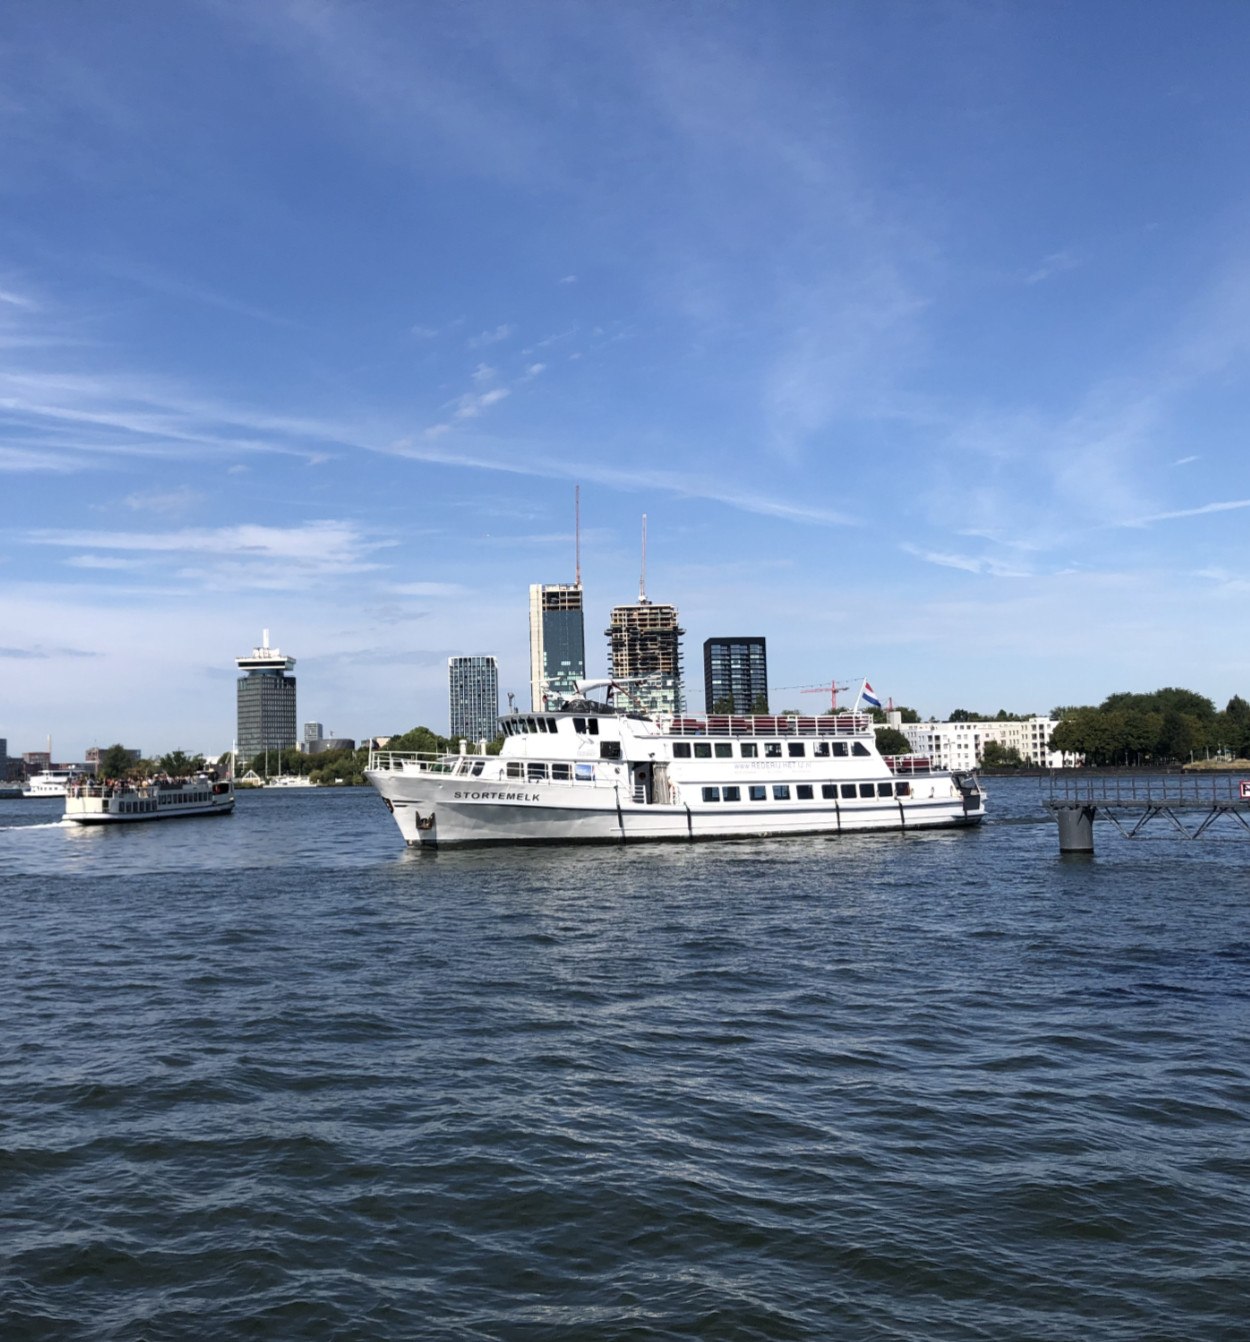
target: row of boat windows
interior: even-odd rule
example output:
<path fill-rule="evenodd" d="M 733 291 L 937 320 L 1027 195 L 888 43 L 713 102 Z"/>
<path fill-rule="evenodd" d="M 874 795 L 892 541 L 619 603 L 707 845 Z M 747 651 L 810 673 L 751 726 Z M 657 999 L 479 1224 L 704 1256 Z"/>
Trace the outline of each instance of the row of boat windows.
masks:
<path fill-rule="evenodd" d="M 522 763 L 514 761 L 506 763 L 506 777 L 513 779 L 525 778 L 531 781 L 542 781 L 549 777 L 553 781 L 593 780 L 594 774 L 593 765 L 584 763 L 573 764 L 565 763 L 552 763 L 549 767 L 546 763 L 530 762 Z M 480 769 L 475 769 L 474 774 L 480 773 Z"/>
<path fill-rule="evenodd" d="M 144 814 L 156 812 L 159 806 L 178 805 L 193 803 L 208 803 L 211 799 L 211 794 L 207 792 L 201 793 L 162 794 L 157 798 L 122 799 L 118 802 L 117 811 L 123 814 Z"/>
<path fill-rule="evenodd" d="M 783 743 L 779 741 L 751 742 L 743 741 L 738 744 L 740 758 L 759 758 L 761 749 L 765 758 L 801 758 L 806 756 L 809 742 L 791 741 Z M 674 759 L 689 759 L 732 758 L 734 754 L 734 742 L 698 743 L 675 742 L 672 747 Z M 858 756 L 868 756 L 872 752 L 861 742 L 819 741 L 811 744 L 811 755 L 815 758 Z"/>
<path fill-rule="evenodd" d="M 741 801 L 744 789 L 750 801 L 785 801 L 793 799 L 801 801 L 814 801 L 814 785 L 805 784 L 774 784 L 770 785 L 749 785 L 745 789 L 738 786 L 702 787 L 702 800 L 706 803 Z M 894 782 L 826 784 L 821 785 L 820 794 L 822 800 L 906 797 L 912 795 L 910 782 Z"/>
<path fill-rule="evenodd" d="M 537 716 L 507 719 L 501 724 L 506 735 L 549 733 L 554 735 L 559 730 L 556 718 Z M 587 719 L 575 718 L 574 723 L 575 730 L 584 734 L 587 730 Z M 598 734 L 598 722 L 590 718 L 589 734 Z"/>

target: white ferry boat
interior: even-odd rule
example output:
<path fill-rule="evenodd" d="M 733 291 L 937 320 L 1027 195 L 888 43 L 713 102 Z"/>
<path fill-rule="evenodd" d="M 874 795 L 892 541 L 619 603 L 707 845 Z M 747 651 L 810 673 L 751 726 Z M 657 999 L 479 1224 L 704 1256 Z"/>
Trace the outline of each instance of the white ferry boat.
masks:
<path fill-rule="evenodd" d="M 423 754 L 371 750 L 366 776 L 383 797 L 408 845 L 424 847 L 501 843 L 673 841 L 969 826 L 983 818 L 983 796 L 975 775 L 935 769 L 921 756 L 884 758 L 877 750 L 872 719 L 857 712 L 818 717 L 694 715 L 666 718 L 623 710 L 585 697 L 592 690 L 620 688 L 607 681 L 579 683 L 579 696 L 555 711 L 509 714 L 499 720 L 505 737 L 501 755 Z"/>
<path fill-rule="evenodd" d="M 202 775 L 191 779 L 157 780 L 136 784 L 103 784 L 92 781 L 71 784 L 66 799 L 64 821 L 85 825 L 118 824 L 199 816 L 230 814 L 234 810 L 235 800 L 232 782 Z"/>
<path fill-rule="evenodd" d="M 27 798 L 56 797 L 66 797 L 69 784 L 77 776 L 72 770 L 46 770 L 42 772 L 30 775 L 21 795 Z"/>
<path fill-rule="evenodd" d="M 303 775 L 276 775 L 266 778 L 263 785 L 267 788 L 310 788 L 320 786 L 311 779 Z"/>

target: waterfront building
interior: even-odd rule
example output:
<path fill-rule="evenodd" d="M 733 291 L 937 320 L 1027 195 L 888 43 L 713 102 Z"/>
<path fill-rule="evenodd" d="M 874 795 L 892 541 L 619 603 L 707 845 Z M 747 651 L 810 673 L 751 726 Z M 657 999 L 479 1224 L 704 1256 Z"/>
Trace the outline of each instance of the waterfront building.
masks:
<path fill-rule="evenodd" d="M 353 751 L 357 748 L 354 738 L 338 738 L 331 734 L 305 743 L 305 752 L 311 756 L 341 751 Z"/>
<path fill-rule="evenodd" d="M 571 584 L 534 584 L 530 586 L 530 652 L 531 708 L 539 712 L 548 706 L 548 700 L 559 701 L 574 695 L 575 681 L 585 678 L 585 653 L 583 592 L 581 583 Z"/>
<path fill-rule="evenodd" d="M 452 739 L 463 739 L 469 742 L 491 741 L 498 735 L 499 699 L 497 662 L 493 655 L 449 657 L 449 683 L 450 735 Z"/>
<path fill-rule="evenodd" d="M 605 632 L 609 642 L 610 672 L 612 679 L 625 684 L 630 696 L 648 712 L 663 715 L 678 715 L 684 711 L 681 638 L 686 631 L 679 627 L 677 607 L 640 598 L 637 604 L 612 608 L 609 627 Z"/>
<path fill-rule="evenodd" d="M 323 724 L 319 722 L 305 722 L 303 729 L 303 737 L 304 747 L 307 751 L 309 743 L 323 740 L 324 732 Z"/>
<path fill-rule="evenodd" d="M 708 638 L 703 644 L 705 710 L 709 712 L 729 712 L 739 715 L 749 715 L 759 706 L 759 711 L 767 711 L 768 686 L 765 638 L 761 637 Z"/>
<path fill-rule="evenodd" d="M 296 660 L 269 646 L 269 632 L 266 628 L 261 646 L 253 649 L 250 655 L 236 658 L 236 665 L 243 673 L 237 681 L 237 751 L 243 758 L 249 760 L 261 753 L 295 748 L 297 743 L 296 720 L 296 678 L 289 674 Z"/>
<path fill-rule="evenodd" d="M 896 719 L 898 714 L 887 714 L 887 721 L 906 736 L 914 753 L 930 757 L 935 767 L 953 770 L 968 770 L 980 766 L 986 745 L 993 741 L 1016 750 L 1025 764 L 1042 768 L 1071 768 L 1081 763 L 1083 756 L 1052 751 L 1049 746 L 1050 737 L 1058 725 L 1058 720 L 1036 716 L 1016 721 L 993 720 L 964 722 L 932 722 L 906 723 Z"/>

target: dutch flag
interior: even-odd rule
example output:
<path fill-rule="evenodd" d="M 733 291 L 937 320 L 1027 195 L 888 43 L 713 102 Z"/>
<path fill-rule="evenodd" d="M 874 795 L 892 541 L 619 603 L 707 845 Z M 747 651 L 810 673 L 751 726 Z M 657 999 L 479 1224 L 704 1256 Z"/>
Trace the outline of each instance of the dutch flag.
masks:
<path fill-rule="evenodd" d="M 860 697 L 862 702 L 874 708 L 881 709 L 881 701 L 876 697 L 871 685 L 865 680 L 862 688 Z"/>

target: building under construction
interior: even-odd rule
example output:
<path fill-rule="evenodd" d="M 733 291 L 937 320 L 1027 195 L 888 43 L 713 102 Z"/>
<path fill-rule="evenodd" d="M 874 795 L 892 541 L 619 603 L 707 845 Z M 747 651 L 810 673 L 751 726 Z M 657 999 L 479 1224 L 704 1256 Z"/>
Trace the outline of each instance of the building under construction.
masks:
<path fill-rule="evenodd" d="M 612 609 L 610 626 L 605 632 L 609 640 L 611 677 L 619 682 L 626 682 L 631 698 L 647 711 L 654 714 L 678 715 L 684 712 L 681 639 L 685 631 L 678 626 L 678 611 L 673 605 L 652 603 L 643 596 L 638 604 L 619 606 Z"/>

